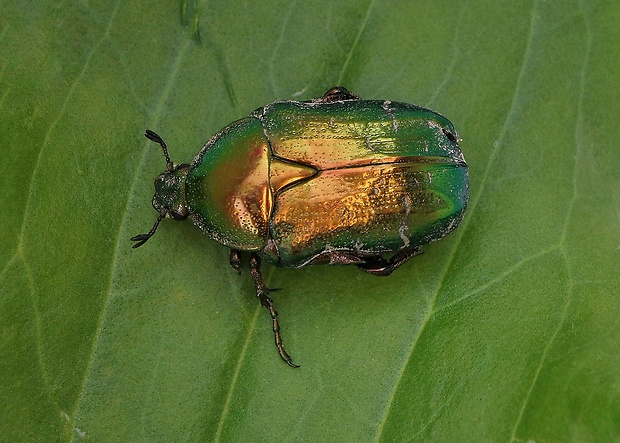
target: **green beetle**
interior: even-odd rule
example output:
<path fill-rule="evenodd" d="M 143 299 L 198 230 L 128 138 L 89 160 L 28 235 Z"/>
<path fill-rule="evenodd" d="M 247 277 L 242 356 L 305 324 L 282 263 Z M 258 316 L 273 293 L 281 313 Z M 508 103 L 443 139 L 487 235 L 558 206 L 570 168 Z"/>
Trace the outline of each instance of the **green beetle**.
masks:
<path fill-rule="evenodd" d="M 468 171 L 453 124 L 440 114 L 415 105 L 384 100 L 363 100 L 343 87 L 334 87 L 320 98 L 308 101 L 286 101 L 274 102 L 256 110 L 248 117 L 234 122 L 213 136 L 200 151 L 191 164 L 174 165 L 171 161 L 164 141 L 153 131 L 147 130 L 145 136 L 160 145 L 165 155 L 167 170 L 155 179 L 155 194 L 152 204 L 159 215 L 150 232 L 132 237 L 134 248 L 141 246 L 153 235 L 164 217 L 183 220 L 189 217 L 209 237 L 230 248 L 230 265 L 239 272 L 241 251 L 250 251 L 250 271 L 260 303 L 270 311 L 276 345 L 282 360 L 297 368 L 283 347 L 276 310 L 260 271 L 260 258 L 278 266 L 296 268 L 316 264 L 352 264 L 371 274 L 386 276 L 421 251 L 420 246 L 440 239 L 456 228 L 463 218 L 468 200 Z"/>

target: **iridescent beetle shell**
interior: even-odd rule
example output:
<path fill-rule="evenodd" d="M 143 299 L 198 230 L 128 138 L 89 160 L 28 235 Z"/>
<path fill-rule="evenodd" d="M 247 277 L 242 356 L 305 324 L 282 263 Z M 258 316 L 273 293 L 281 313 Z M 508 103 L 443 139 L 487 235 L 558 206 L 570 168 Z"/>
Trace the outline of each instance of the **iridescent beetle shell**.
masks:
<path fill-rule="evenodd" d="M 134 238 L 141 245 L 151 236 L 164 214 L 181 220 L 188 216 L 211 238 L 236 251 L 251 251 L 253 259 L 253 277 L 261 303 L 271 309 L 275 327 L 277 320 L 258 267 L 258 257 L 278 266 L 299 267 L 317 263 L 354 264 L 371 274 L 386 275 L 420 251 L 420 246 L 442 238 L 456 228 L 464 216 L 468 198 L 468 169 L 458 144 L 458 136 L 451 122 L 440 114 L 415 105 L 384 100 L 362 100 L 345 89 L 336 86 L 319 99 L 308 101 L 285 101 L 272 103 L 227 126 L 208 141 L 190 165 L 174 166 L 168 159 L 168 170 L 156 178 L 156 194 L 152 204 L 161 215 L 151 232 Z M 283 359 L 293 365 L 281 345 L 279 326 L 275 341 Z M 238 260 L 232 254 L 231 264 L 238 270 Z M 167 157 L 163 140 L 146 135 L 163 146 Z"/>

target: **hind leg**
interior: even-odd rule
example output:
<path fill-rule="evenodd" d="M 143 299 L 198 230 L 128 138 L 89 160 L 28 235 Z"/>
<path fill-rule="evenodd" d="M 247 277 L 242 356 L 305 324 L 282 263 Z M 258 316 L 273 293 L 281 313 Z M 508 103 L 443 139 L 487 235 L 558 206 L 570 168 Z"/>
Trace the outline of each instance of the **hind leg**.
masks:
<path fill-rule="evenodd" d="M 385 259 L 379 256 L 372 258 L 366 258 L 364 263 L 357 264 L 357 267 L 373 275 L 380 276 L 388 276 L 396 269 L 405 263 L 413 257 L 422 254 L 422 250 L 418 245 L 398 252 L 388 259 Z"/>

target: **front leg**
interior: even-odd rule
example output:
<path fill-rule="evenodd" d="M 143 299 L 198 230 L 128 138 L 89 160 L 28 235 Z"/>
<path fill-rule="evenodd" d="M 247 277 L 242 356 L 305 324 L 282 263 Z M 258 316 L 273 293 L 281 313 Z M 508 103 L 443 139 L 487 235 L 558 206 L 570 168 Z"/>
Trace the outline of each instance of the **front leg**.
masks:
<path fill-rule="evenodd" d="M 239 274 L 241 274 L 240 265 L 240 257 L 241 251 L 235 249 L 231 249 L 229 255 L 229 263 L 232 268 Z"/>
<path fill-rule="evenodd" d="M 250 270 L 254 285 L 256 290 L 256 294 L 262 306 L 266 307 L 269 311 L 273 324 L 273 331 L 275 340 L 275 344 L 282 359 L 291 367 L 295 368 L 300 367 L 293 363 L 291 358 L 285 350 L 283 344 L 280 332 L 280 328 L 278 320 L 278 314 L 274 307 L 272 299 L 267 295 L 270 293 L 270 289 L 266 286 L 260 270 L 260 259 L 256 253 L 251 253 L 250 260 Z"/>

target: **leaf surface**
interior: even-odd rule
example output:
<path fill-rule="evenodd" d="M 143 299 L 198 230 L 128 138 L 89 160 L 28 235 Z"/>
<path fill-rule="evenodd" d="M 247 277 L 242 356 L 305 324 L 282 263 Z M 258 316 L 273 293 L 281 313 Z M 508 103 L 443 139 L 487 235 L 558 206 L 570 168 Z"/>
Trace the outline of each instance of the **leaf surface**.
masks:
<path fill-rule="evenodd" d="M 620 48 L 620 4 L 612 2 L 403 2 L 373 0 L 368 2 L 72 2 L 0 3 L 0 150 L 4 172 L 0 176 L 0 377 L 0 434 L 9 441 L 325 441 L 605 441 L 620 439 L 620 277 L 620 158 L 618 146 Z M 141 134 L 149 127 L 166 139 L 174 162 L 189 162 L 212 133 L 274 100 L 316 98 L 334 85 L 342 85 L 364 98 L 412 102 L 445 114 L 456 126 L 470 170 L 471 203 L 463 225 L 387 278 L 372 277 L 350 267 L 314 267 L 298 270 L 262 267 L 269 286 L 283 289 L 274 294 L 287 348 L 301 368 L 293 371 L 276 357 L 268 314 L 255 300 L 247 268 L 240 277 L 227 266 L 228 252 L 188 223 L 163 222 L 154 238 L 135 251 L 128 238 L 149 229 L 157 214 L 150 207 L 153 177 L 165 168 L 161 151 Z"/>

